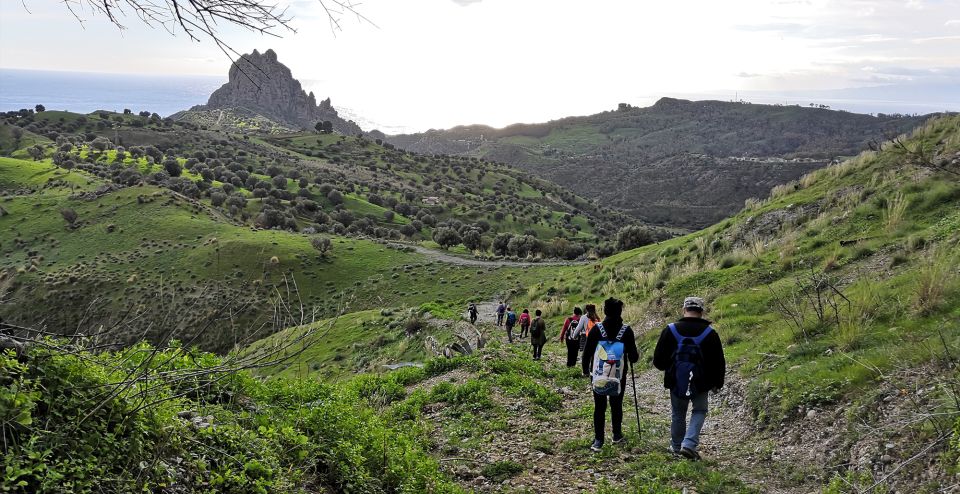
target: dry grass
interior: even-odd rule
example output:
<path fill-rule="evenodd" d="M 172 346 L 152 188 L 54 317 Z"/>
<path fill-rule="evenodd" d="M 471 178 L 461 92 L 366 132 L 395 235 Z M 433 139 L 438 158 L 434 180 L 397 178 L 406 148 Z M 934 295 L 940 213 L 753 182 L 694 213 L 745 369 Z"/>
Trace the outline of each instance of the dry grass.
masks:
<path fill-rule="evenodd" d="M 784 196 L 793 192 L 797 190 L 798 185 L 798 181 L 791 181 L 787 183 L 775 186 L 771 191 L 770 196 L 771 199 L 776 199 Z"/>
<path fill-rule="evenodd" d="M 543 313 L 543 317 L 547 318 L 565 314 L 568 312 L 569 302 L 568 300 L 560 298 L 552 298 L 554 299 L 541 300 L 534 302 L 531 306 L 531 314 L 536 309 L 540 309 Z"/>
<path fill-rule="evenodd" d="M 804 189 L 808 188 L 814 185 L 820 178 L 820 174 L 817 170 L 803 175 L 800 179 L 800 187 Z"/>
<path fill-rule="evenodd" d="M 902 193 L 896 193 L 898 194 L 888 201 L 887 206 L 884 212 L 884 220 L 886 231 L 889 233 L 896 231 L 901 224 L 909 204 L 909 200 L 905 199 Z"/>
<path fill-rule="evenodd" d="M 752 211 L 761 207 L 766 202 L 760 199 L 751 197 L 746 199 L 744 203 L 744 209 L 747 211 Z"/>
<path fill-rule="evenodd" d="M 913 300 L 914 307 L 920 314 L 927 314 L 938 308 L 944 301 L 948 293 L 954 288 L 958 277 L 957 268 L 958 256 L 945 246 L 928 250 L 924 256 L 917 270 L 917 279 L 914 287 Z"/>

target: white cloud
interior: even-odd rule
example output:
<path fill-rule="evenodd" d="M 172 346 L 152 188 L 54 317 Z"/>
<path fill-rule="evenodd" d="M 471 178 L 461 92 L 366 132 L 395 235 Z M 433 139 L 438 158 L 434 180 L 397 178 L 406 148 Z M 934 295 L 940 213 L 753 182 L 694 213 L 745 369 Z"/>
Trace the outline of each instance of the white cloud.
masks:
<path fill-rule="evenodd" d="M 952 20 L 948 20 L 943 24 L 946 26 L 960 26 L 960 19 L 950 19 Z"/>

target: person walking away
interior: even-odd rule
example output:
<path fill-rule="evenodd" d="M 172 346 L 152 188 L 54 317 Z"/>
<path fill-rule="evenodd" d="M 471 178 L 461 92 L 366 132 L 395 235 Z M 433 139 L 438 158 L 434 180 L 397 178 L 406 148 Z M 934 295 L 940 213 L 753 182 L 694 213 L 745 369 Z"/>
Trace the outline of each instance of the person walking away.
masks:
<path fill-rule="evenodd" d="M 529 310 L 525 308 L 522 312 L 519 317 L 519 324 L 521 329 L 520 338 L 524 338 L 528 336 L 531 320 Z"/>
<path fill-rule="evenodd" d="M 506 310 L 506 305 L 501 300 L 496 310 L 496 324 L 498 327 L 503 326 L 504 315 Z"/>
<path fill-rule="evenodd" d="M 567 358 L 566 367 L 575 367 L 580 347 L 579 336 L 577 335 L 576 330 L 582 317 L 582 311 L 580 307 L 575 307 L 573 311 L 573 315 L 569 316 L 565 319 L 559 339 L 560 342 L 565 342 L 567 350 Z"/>
<path fill-rule="evenodd" d="M 478 317 L 478 309 L 475 303 L 470 303 L 468 309 L 469 317 L 471 324 L 476 324 Z"/>
<path fill-rule="evenodd" d="M 697 452 L 700 434 L 708 412 L 708 391 L 723 388 L 725 372 L 725 361 L 721 339 L 708 320 L 704 319 L 705 305 L 703 299 L 698 297 L 686 297 L 682 305 L 683 317 L 676 322 L 670 324 L 662 331 L 654 352 L 653 365 L 664 372 L 664 387 L 670 390 L 672 414 L 671 427 L 671 452 L 696 461 L 701 457 Z M 687 410 L 692 402 L 692 409 L 689 425 L 686 420 Z"/>
<path fill-rule="evenodd" d="M 579 350 L 583 351 L 585 347 L 587 337 L 596 324 L 600 322 L 600 319 L 598 315 L 594 304 L 587 304 L 585 307 L 585 314 L 581 317 L 575 330 L 579 340 Z"/>
<path fill-rule="evenodd" d="M 623 302 L 611 297 L 604 302 L 605 319 L 593 328 L 587 337 L 582 360 L 583 375 L 591 377 L 594 400 L 594 441 L 590 448 L 594 452 L 601 452 L 605 437 L 604 430 L 606 410 L 609 402 L 614 445 L 625 441 L 622 430 L 623 404 L 629 367 L 640 359 L 633 330 L 622 321 Z"/>
<path fill-rule="evenodd" d="M 533 360 L 541 360 L 542 352 L 543 347 L 547 341 L 546 330 L 546 324 L 542 316 L 542 311 L 538 308 L 535 312 L 535 317 L 532 322 L 530 332 L 531 338 L 531 342 L 533 349 Z"/>
<path fill-rule="evenodd" d="M 511 307 L 506 307 L 506 319 L 505 323 L 509 342 L 513 344 L 513 338 L 512 332 L 517 320 L 517 316 Z"/>

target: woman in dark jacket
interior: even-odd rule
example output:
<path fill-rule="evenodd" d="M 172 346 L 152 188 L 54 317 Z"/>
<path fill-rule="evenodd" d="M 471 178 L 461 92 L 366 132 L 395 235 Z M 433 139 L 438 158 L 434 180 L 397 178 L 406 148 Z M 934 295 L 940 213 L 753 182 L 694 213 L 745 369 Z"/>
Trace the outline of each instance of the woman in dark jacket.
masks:
<path fill-rule="evenodd" d="M 582 371 L 585 376 L 591 376 L 592 371 L 595 367 L 594 357 L 598 346 L 601 340 L 610 341 L 620 340 L 624 347 L 624 356 L 628 362 L 624 362 L 624 366 L 621 371 L 620 391 L 618 395 L 607 396 L 594 393 L 594 424 L 595 440 L 589 449 L 598 453 L 602 448 L 604 441 L 604 428 L 605 418 L 608 401 L 610 405 L 613 437 L 613 443 L 617 444 L 625 440 L 622 431 L 623 402 L 629 371 L 629 366 L 635 364 L 639 359 L 639 352 L 636 345 L 634 331 L 622 321 L 623 302 L 613 298 L 608 298 L 604 303 L 604 320 L 590 331 L 587 338 L 582 358 Z"/>
<path fill-rule="evenodd" d="M 538 309 L 535 312 L 535 317 L 531 324 L 530 334 L 531 336 L 531 343 L 533 347 L 533 360 L 541 360 L 542 349 L 547 340 L 545 322 L 542 317 L 542 311 Z"/>

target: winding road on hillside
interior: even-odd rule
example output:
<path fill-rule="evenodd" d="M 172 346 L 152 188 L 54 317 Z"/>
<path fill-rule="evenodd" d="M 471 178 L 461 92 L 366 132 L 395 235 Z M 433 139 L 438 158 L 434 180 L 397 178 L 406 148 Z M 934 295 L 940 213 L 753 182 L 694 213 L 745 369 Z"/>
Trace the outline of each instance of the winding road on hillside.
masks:
<path fill-rule="evenodd" d="M 591 261 L 547 261 L 533 262 L 517 261 L 495 260 L 486 260 L 463 257 L 448 253 L 439 251 L 415 244 L 401 244 L 412 248 L 417 252 L 426 256 L 431 260 L 455 265 L 466 266 L 505 267 L 526 267 L 549 266 L 570 266 L 587 264 Z"/>

